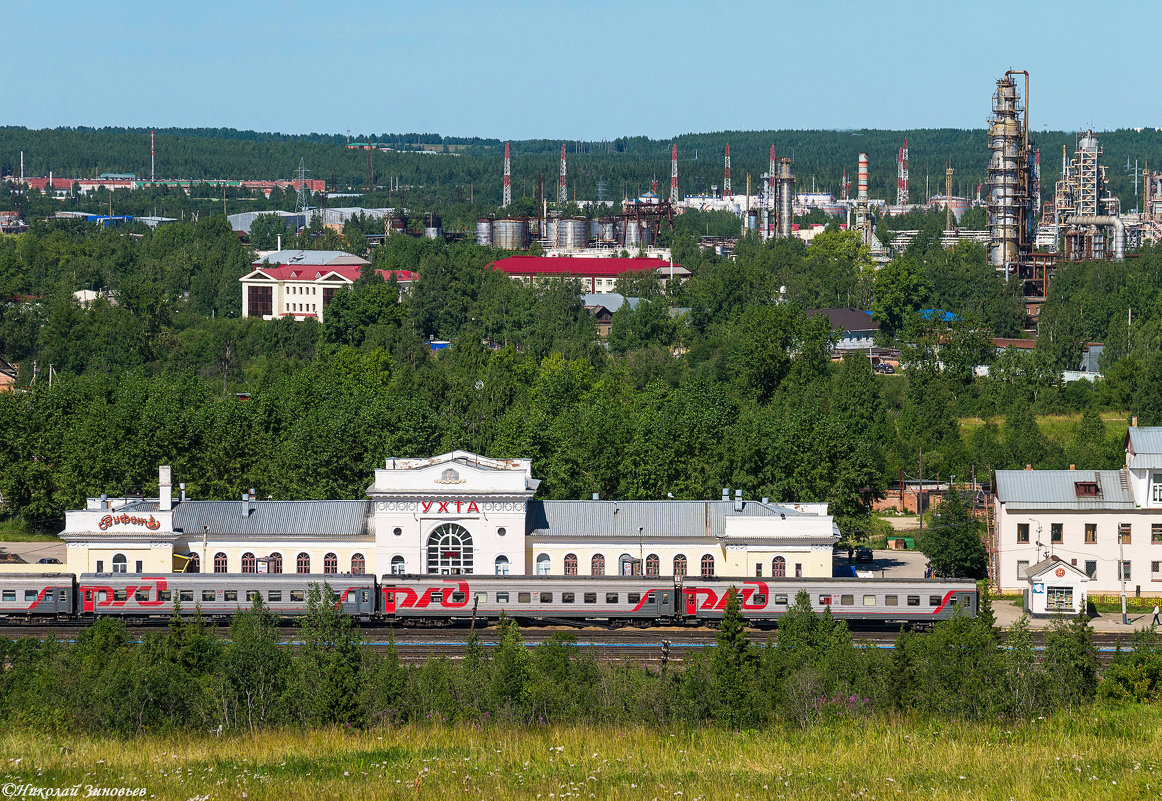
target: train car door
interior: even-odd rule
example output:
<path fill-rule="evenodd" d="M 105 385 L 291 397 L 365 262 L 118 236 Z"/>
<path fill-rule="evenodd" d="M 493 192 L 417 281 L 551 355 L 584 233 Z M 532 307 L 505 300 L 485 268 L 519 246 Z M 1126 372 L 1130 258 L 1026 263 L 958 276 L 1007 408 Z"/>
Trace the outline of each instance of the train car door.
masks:
<path fill-rule="evenodd" d="M 651 592 L 656 593 L 658 601 L 657 604 L 657 615 L 668 617 L 673 615 L 675 611 L 674 593 L 668 589 L 659 589 Z"/>
<path fill-rule="evenodd" d="M 94 613 L 95 609 L 94 602 L 94 589 L 84 588 L 82 591 L 82 608 L 85 613 Z"/>
<path fill-rule="evenodd" d="M 686 615 L 690 617 L 695 617 L 697 614 L 697 599 L 695 590 L 691 588 L 684 588 L 682 591 L 685 598 L 685 607 Z"/>
<path fill-rule="evenodd" d="M 395 587 L 382 587 L 381 591 L 383 607 L 383 613 L 386 615 L 394 615 L 396 612 Z"/>

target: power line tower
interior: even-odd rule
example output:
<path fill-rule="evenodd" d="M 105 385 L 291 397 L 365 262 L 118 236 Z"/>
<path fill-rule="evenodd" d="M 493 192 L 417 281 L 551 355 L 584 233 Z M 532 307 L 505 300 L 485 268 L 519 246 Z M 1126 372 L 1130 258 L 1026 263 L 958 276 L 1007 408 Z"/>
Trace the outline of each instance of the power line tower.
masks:
<path fill-rule="evenodd" d="M 504 161 L 503 190 L 502 207 L 506 208 L 512 203 L 511 192 L 511 175 L 510 152 L 510 142 L 506 142 L 505 146 Z"/>
<path fill-rule="evenodd" d="M 678 167 L 676 143 L 672 144 L 671 165 L 671 176 L 670 199 L 670 203 L 675 205 L 679 202 L 678 189 Z"/>
<path fill-rule="evenodd" d="M 305 160 L 300 157 L 300 164 L 296 172 L 296 185 L 297 191 L 296 210 L 296 214 L 306 214 L 309 210 L 309 203 L 306 179 L 307 171 L 305 167 Z"/>
<path fill-rule="evenodd" d="M 567 178 L 566 155 L 566 145 L 562 143 L 561 148 L 559 177 L 558 196 L 557 203 L 559 208 L 563 206 L 568 200 Z"/>
<path fill-rule="evenodd" d="M 908 204 L 909 200 L 909 166 L 908 143 L 906 136 L 899 151 L 898 158 L 898 177 L 897 198 L 896 202 L 898 206 L 904 206 Z"/>
<path fill-rule="evenodd" d="M 725 148 L 725 168 L 724 177 L 723 198 L 727 197 L 732 194 L 731 183 L 731 170 L 730 147 L 728 143 Z"/>

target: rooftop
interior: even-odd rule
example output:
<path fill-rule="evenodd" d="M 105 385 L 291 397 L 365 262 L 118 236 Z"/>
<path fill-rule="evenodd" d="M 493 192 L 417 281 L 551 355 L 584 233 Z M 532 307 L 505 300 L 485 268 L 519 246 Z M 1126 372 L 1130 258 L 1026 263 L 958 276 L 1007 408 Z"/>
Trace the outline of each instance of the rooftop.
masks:
<path fill-rule="evenodd" d="M 842 308 L 808 309 L 807 314 L 812 317 L 823 315 L 827 317 L 834 327 L 847 331 L 879 330 L 879 325 L 874 319 L 872 313 L 848 307 Z"/>
<path fill-rule="evenodd" d="M 627 272 L 642 270 L 670 270 L 670 262 L 659 258 L 556 257 L 516 255 L 504 258 L 491 263 L 490 267 L 512 275 L 553 275 L 602 276 L 615 277 Z M 684 268 L 676 264 L 673 266 L 676 273 Z"/>
<path fill-rule="evenodd" d="M 1127 475 L 1120 470 L 997 470 L 996 475 L 996 494 L 1000 502 L 1016 509 L 1072 510 L 1125 509 L 1137 508 Z M 1088 494 L 1078 484 L 1096 484 L 1096 494 Z"/>
<path fill-rule="evenodd" d="M 327 250 L 281 250 L 265 255 L 262 260 L 254 263 L 256 267 L 264 263 L 272 265 L 336 266 L 362 266 L 370 263 L 358 256 L 341 251 Z"/>

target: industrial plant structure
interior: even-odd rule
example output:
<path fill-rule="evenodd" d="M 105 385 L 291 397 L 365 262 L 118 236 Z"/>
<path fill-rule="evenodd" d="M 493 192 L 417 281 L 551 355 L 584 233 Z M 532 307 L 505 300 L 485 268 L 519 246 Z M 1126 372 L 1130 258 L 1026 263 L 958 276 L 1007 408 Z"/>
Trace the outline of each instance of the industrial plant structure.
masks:
<path fill-rule="evenodd" d="M 1029 76 L 1027 71 L 1009 70 L 997 83 L 988 130 L 990 155 L 986 181 L 989 236 L 988 258 L 990 264 L 1005 275 L 1006 280 L 1021 273 L 1022 266 L 1030 267 L 1035 231 L 1034 227 L 1036 196 L 1034 189 L 1034 165 L 1028 127 L 1028 106 Z M 1019 93 L 1015 75 L 1024 75 L 1024 94 Z"/>

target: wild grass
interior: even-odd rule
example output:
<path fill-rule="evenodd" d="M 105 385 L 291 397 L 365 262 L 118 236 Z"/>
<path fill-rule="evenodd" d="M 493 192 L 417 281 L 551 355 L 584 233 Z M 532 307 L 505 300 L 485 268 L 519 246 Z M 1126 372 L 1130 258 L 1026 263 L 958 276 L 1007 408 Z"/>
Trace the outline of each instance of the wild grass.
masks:
<path fill-rule="evenodd" d="M 1036 415 L 1036 420 L 1040 429 L 1047 438 L 1063 446 L 1067 445 L 1073 441 L 1077 424 L 1081 418 L 1081 413 L 1065 414 Z M 1130 421 L 1130 413 L 1117 411 L 1104 411 L 1099 414 L 1105 424 L 1107 437 L 1121 440 L 1128 429 Z M 979 417 L 960 417 L 961 436 L 966 440 L 970 438 L 974 431 L 984 425 L 984 420 Z M 1000 425 L 1003 418 L 997 417 L 993 421 Z"/>
<path fill-rule="evenodd" d="M 0 782 L 28 783 L 40 787 L 145 787 L 148 796 L 163 799 L 350 799 L 354 798 L 609 799 L 783 798 L 788 799 L 859 798 L 1090 799 L 1158 797 L 1162 784 L 1162 710 L 1156 706 L 1104 707 L 994 725 L 923 719 L 862 718 L 836 720 L 811 727 L 737 731 L 710 728 L 544 727 L 414 725 L 380 730 L 279 730 L 239 736 L 157 735 L 121 740 L 12 730 L 0 735 Z"/>
<path fill-rule="evenodd" d="M 35 527 L 30 525 L 20 517 L 0 518 L 0 542 L 23 542 L 60 541 L 58 536 L 37 531 Z"/>

